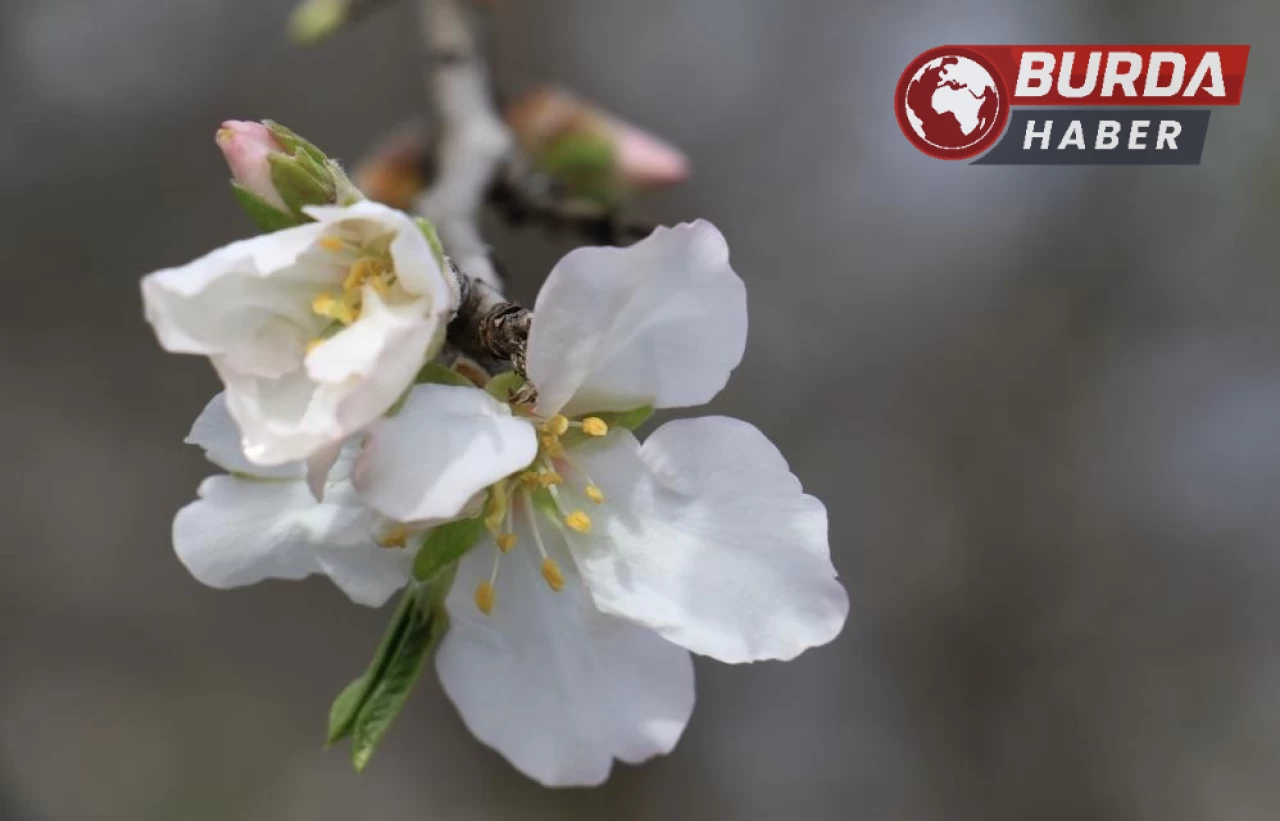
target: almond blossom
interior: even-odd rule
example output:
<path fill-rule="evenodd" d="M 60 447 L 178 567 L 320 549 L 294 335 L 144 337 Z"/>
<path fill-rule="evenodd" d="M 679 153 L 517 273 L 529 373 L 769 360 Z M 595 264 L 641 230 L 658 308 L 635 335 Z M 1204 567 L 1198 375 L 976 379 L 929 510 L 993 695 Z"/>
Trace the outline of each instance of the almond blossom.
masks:
<path fill-rule="evenodd" d="M 406 529 L 370 510 L 356 495 L 348 475 L 358 444 L 346 448 L 322 484 L 319 501 L 307 486 L 305 464 L 297 462 L 266 468 L 250 463 L 242 454 L 238 430 L 228 411 L 226 397 L 219 393 L 203 410 L 185 441 L 203 448 L 209 460 L 229 473 L 208 478 L 199 486 L 198 499 L 180 510 L 173 523 L 173 543 L 180 560 L 200 582 L 216 588 L 239 587 L 270 578 L 296 580 L 317 574 L 326 575 L 356 603 L 379 607 L 409 580 L 413 559 L 412 552 L 401 548 L 406 544 Z"/>
<path fill-rule="evenodd" d="M 477 397 L 472 422 L 458 393 L 484 397 L 480 390 L 426 385 L 404 407 L 416 422 L 384 420 L 374 424 L 356 469 L 356 488 L 371 507 L 389 516 L 447 515 L 491 473 L 511 472 L 489 486 L 484 519 L 491 536 L 462 556 L 445 604 L 451 623 L 435 658 L 442 685 L 471 730 L 523 772 L 546 785 L 594 785 L 606 780 L 614 760 L 636 763 L 675 747 L 695 701 L 690 651 L 729 663 L 792 659 L 806 649 L 831 641 L 843 627 L 849 602 L 830 561 L 825 507 L 804 491 L 775 446 L 749 423 L 717 416 L 667 422 L 641 443 L 629 430 L 651 408 L 681 408 L 706 403 L 721 390 L 744 353 L 747 324 L 745 287 L 729 264 L 727 244 L 714 226 L 702 221 L 658 231 L 630 248 L 582 248 L 569 253 L 553 270 L 536 300 L 526 368 L 537 402 L 521 404 L 518 391 L 509 417 Z M 461 426 L 484 445 L 465 448 L 422 445 L 420 432 Z"/>
<path fill-rule="evenodd" d="M 147 317 L 165 350 L 208 356 L 225 385 L 227 408 L 240 429 L 244 456 L 256 466 L 275 466 L 316 456 L 325 461 L 337 445 L 385 413 L 409 387 L 421 365 L 438 352 L 455 297 L 443 270 L 443 258 L 412 219 L 398 211 L 367 201 L 345 206 L 311 206 L 303 209 L 315 222 L 228 244 L 186 265 L 152 273 L 141 283 Z"/>

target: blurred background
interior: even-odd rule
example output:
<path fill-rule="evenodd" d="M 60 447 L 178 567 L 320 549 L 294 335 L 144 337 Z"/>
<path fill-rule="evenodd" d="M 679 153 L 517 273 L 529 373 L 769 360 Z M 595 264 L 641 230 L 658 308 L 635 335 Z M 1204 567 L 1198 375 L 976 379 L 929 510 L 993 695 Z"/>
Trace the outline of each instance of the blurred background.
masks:
<path fill-rule="evenodd" d="M 698 661 L 699 706 L 676 752 L 638 768 L 619 765 L 604 789 L 543 791 L 469 736 L 429 672 L 366 774 L 353 774 L 344 749 L 321 749 L 329 701 L 368 662 L 387 614 L 354 607 L 323 579 L 217 593 L 193 581 L 171 553 L 170 518 L 214 469 L 181 440 L 217 384 L 206 362 L 162 353 L 142 318 L 137 279 L 252 231 L 231 199 L 213 133 L 223 118 L 278 119 L 343 159 L 357 160 L 378 134 L 425 109 L 415 9 L 404 2 L 314 50 L 291 50 L 283 34 L 291 0 L 0 0 L 0 453 L 0 819 L 20 821 L 431 819 L 858 819 L 864 821 L 1119 819 L 1247 821 L 1280 817 L 1280 238 L 1279 88 L 1280 7 L 1270 0 L 1023 0 L 802 0 L 506 0 L 496 11 L 497 75 L 505 93 L 556 80 L 682 146 L 694 162 L 691 182 L 642 201 L 646 214 L 666 223 L 705 216 L 723 228 L 750 293 L 752 333 L 745 362 L 712 408 L 760 425 L 830 510 L 833 555 L 854 603 L 841 638 L 792 662 L 733 668 Z M 921 50 L 947 42 L 1242 42 L 1254 46 L 1241 108 L 1215 110 L 1202 166 L 1179 168 L 978 168 L 929 160 L 900 136 L 889 101 L 900 70 Z M 491 236 L 525 300 L 567 245 L 491 225 Z"/>

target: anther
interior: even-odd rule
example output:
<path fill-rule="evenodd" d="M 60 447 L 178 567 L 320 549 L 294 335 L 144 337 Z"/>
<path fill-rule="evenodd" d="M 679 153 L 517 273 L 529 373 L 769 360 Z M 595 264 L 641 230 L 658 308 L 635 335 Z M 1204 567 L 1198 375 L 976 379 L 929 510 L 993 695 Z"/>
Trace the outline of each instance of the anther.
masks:
<path fill-rule="evenodd" d="M 506 553 L 513 549 L 517 543 L 517 534 L 510 532 L 499 534 L 496 539 L 497 545 L 502 552 Z"/>
<path fill-rule="evenodd" d="M 590 436 L 597 437 L 605 436 L 608 432 L 609 428 L 607 424 L 601 418 L 592 416 L 582 420 L 582 428 L 583 432 Z"/>
<path fill-rule="evenodd" d="M 556 414 L 547 420 L 542 427 L 543 431 L 548 435 L 557 437 L 564 434 L 569 428 L 569 420 L 563 414 Z"/>
<path fill-rule="evenodd" d="M 564 449 L 561 443 L 557 437 L 550 435 L 544 435 L 540 440 L 542 447 L 551 458 L 560 458 L 564 456 Z"/>
<path fill-rule="evenodd" d="M 405 548 L 409 534 L 407 528 L 400 526 L 396 526 L 383 535 L 378 541 L 379 546 L 386 548 Z"/>
<path fill-rule="evenodd" d="M 318 243 L 322 249 L 332 252 L 338 252 L 344 249 L 344 244 L 342 240 L 334 236 L 325 236 L 320 239 Z"/>
<path fill-rule="evenodd" d="M 564 517 L 564 524 L 575 531 L 584 534 L 589 533 L 591 529 L 591 520 L 582 510 L 576 510 Z"/>
<path fill-rule="evenodd" d="M 557 592 L 563 589 L 565 581 L 562 573 L 555 561 L 549 557 L 543 559 L 541 566 L 541 573 L 544 579 L 552 590 Z"/>
<path fill-rule="evenodd" d="M 553 471 L 548 471 L 537 474 L 538 484 L 544 487 L 548 487 L 563 484 L 564 480 L 561 475 Z"/>
<path fill-rule="evenodd" d="M 477 606 L 485 615 L 491 615 L 495 600 L 495 591 L 492 583 L 488 581 L 483 581 L 476 587 L 474 599 Z"/>
<path fill-rule="evenodd" d="M 593 502 L 597 504 L 601 504 L 605 501 L 605 497 L 602 491 L 598 486 L 593 484 L 585 486 L 584 491 L 585 495 Z"/>
<path fill-rule="evenodd" d="M 502 526 L 508 512 L 508 503 L 506 487 L 502 481 L 491 486 L 484 522 L 487 529 L 496 536 L 502 532 Z"/>

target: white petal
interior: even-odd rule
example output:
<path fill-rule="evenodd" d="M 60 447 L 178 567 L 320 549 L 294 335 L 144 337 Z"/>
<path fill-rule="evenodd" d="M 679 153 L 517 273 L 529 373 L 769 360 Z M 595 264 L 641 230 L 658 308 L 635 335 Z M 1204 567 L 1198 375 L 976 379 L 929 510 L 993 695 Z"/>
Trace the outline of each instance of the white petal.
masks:
<path fill-rule="evenodd" d="M 264 467 L 250 462 L 243 454 L 240 431 L 227 409 L 225 393 L 218 393 L 206 406 L 196 420 L 185 442 L 201 447 L 210 461 L 229 472 L 265 478 L 299 478 L 302 474 L 303 468 L 300 463 L 287 463 L 273 467 Z"/>
<path fill-rule="evenodd" d="M 439 385 L 414 386 L 404 406 L 395 416 L 381 419 L 371 428 L 368 441 L 355 469 L 355 486 L 367 503 L 381 513 L 398 521 L 438 520 L 455 516 L 479 490 L 527 466 L 537 454 L 537 436 L 531 423 L 512 416 L 508 407 L 479 389 Z"/>
<path fill-rule="evenodd" d="M 829 557 L 826 509 L 816 498 L 806 495 L 779 452 L 760 431 L 745 422 L 721 417 L 671 421 L 656 430 L 641 448 L 627 431 L 614 431 L 604 441 L 583 446 L 574 453 L 606 494 L 606 503 L 591 510 L 594 526 L 589 536 L 571 538 L 574 555 L 598 606 L 604 611 L 637 621 L 687 649 L 728 663 L 793 658 L 807 648 L 829 643 L 843 628 L 850 604 Z"/>
<path fill-rule="evenodd" d="M 318 501 L 323 500 L 325 487 L 328 481 L 329 477 L 343 450 L 343 443 L 339 442 L 327 446 L 319 450 L 305 461 L 305 480 L 314 498 Z"/>
<path fill-rule="evenodd" d="M 730 266 L 728 248 L 720 232 L 706 221 L 660 229 L 629 248 L 580 248 L 569 253 L 553 269 L 537 298 L 528 344 L 528 373 L 539 393 L 539 410 L 544 413 L 625 410 L 649 403 L 657 407 L 685 407 L 706 403 L 721 390 L 744 353 L 747 324 L 745 286 Z"/>
<path fill-rule="evenodd" d="M 144 278 L 142 286 L 146 317 L 154 328 L 163 347 L 174 352 L 218 356 L 243 371 L 263 376 L 278 375 L 298 365 L 308 341 L 325 323 L 310 311 L 311 299 L 324 282 L 340 279 L 342 273 L 318 254 L 306 255 L 324 228 L 318 225 L 305 225 L 229 244 L 184 266 L 159 271 Z"/>
<path fill-rule="evenodd" d="M 498 751 L 521 772 L 547 786 L 595 786 L 607 780 L 614 759 L 636 764 L 675 747 L 694 705 L 693 667 L 688 653 L 642 628 L 596 611 L 566 555 L 560 558 L 567 585 L 559 593 L 550 591 L 539 574 L 539 561 L 529 532 L 520 532 L 520 544 L 501 561 L 492 616 L 484 616 L 472 601 L 476 586 L 489 577 L 496 548 L 491 543 L 479 546 L 464 557 L 446 603 L 451 625 L 437 653 L 436 666 L 444 689 L 474 736 Z M 562 553 L 564 546 L 550 545 L 553 553 Z"/>
<path fill-rule="evenodd" d="M 365 304 L 360 319 L 317 347 L 306 357 L 305 368 L 271 379 L 243 374 L 216 357 L 213 362 L 227 388 L 228 408 L 242 430 L 245 457 L 256 464 L 273 465 L 288 461 L 304 460 L 363 429 L 386 412 L 400 398 L 440 338 L 443 325 L 430 320 L 412 305 L 388 307 L 371 287 L 365 287 Z"/>
<path fill-rule="evenodd" d="M 372 607 L 382 607 L 389 598 L 406 585 L 412 574 L 415 552 L 404 548 L 383 548 L 367 540 L 357 546 L 324 546 L 316 551 L 316 560 L 321 570 L 355 603 Z"/>
<path fill-rule="evenodd" d="M 368 512 L 359 509 L 315 502 L 304 482 L 283 480 L 249 480 L 228 476 L 214 476 L 201 483 L 198 500 L 178 511 L 173 528 L 174 547 L 181 561 L 200 582 L 216 588 L 229 588 L 252 584 L 267 578 L 297 580 L 316 573 L 325 573 L 357 603 L 378 606 L 409 578 L 412 559 L 402 551 L 389 551 L 378 547 L 367 534 Z"/>

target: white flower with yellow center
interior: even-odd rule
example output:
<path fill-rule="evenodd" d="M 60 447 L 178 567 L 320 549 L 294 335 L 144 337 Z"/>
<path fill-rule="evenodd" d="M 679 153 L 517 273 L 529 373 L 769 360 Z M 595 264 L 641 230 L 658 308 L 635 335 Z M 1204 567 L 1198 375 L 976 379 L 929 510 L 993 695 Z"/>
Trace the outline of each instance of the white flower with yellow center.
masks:
<path fill-rule="evenodd" d="M 272 466 L 331 453 L 342 441 L 385 413 L 411 384 L 418 370 L 441 346 L 454 296 L 438 254 L 409 216 L 369 201 L 347 206 L 318 206 L 305 209 L 316 222 L 229 244 L 189 264 L 151 274 L 141 283 L 147 316 L 167 351 L 208 355 L 225 385 L 228 409 L 240 428 L 244 455 L 255 465 Z"/>
<path fill-rule="evenodd" d="M 179 511 L 173 524 L 173 540 L 178 557 L 198 581 L 219 589 L 252 584 L 269 578 L 295 580 L 316 574 L 326 575 L 356 603 L 379 607 L 410 579 L 414 555 L 404 548 L 409 531 L 370 510 L 354 492 L 349 474 L 358 445 L 347 446 L 322 485 L 319 501 L 307 487 L 304 463 L 297 462 L 266 469 L 248 462 L 242 454 L 239 433 L 228 412 L 224 394 L 217 395 L 201 413 L 186 441 L 204 448 L 208 459 L 229 473 L 207 478 L 199 487 L 198 499 Z"/>
<path fill-rule="evenodd" d="M 518 472 L 489 486 L 485 519 L 492 537 L 463 555 L 446 602 L 451 624 L 435 658 L 442 684 L 472 731 L 528 775 L 547 785 L 594 785 L 606 780 L 614 759 L 635 763 L 674 748 L 695 703 L 690 651 L 731 663 L 790 658 L 836 637 L 845 622 L 849 602 L 830 561 L 825 507 L 804 491 L 779 452 L 759 430 L 744 422 L 715 416 L 663 424 L 641 445 L 628 429 L 639 407 L 673 408 L 706 403 L 722 388 L 744 352 L 747 320 L 744 285 L 730 267 L 725 240 L 712 225 L 702 222 L 660 230 L 628 249 L 586 248 L 571 252 L 555 267 L 537 299 L 528 344 L 528 371 L 538 402 L 506 413 L 482 391 L 433 385 L 417 389 L 398 417 L 375 424 L 357 470 L 357 489 L 371 506 L 390 517 L 443 516 L 499 469 Z M 451 448 L 422 438 L 420 431 L 455 429 L 469 404 L 484 411 L 471 414 L 481 445 Z"/>

